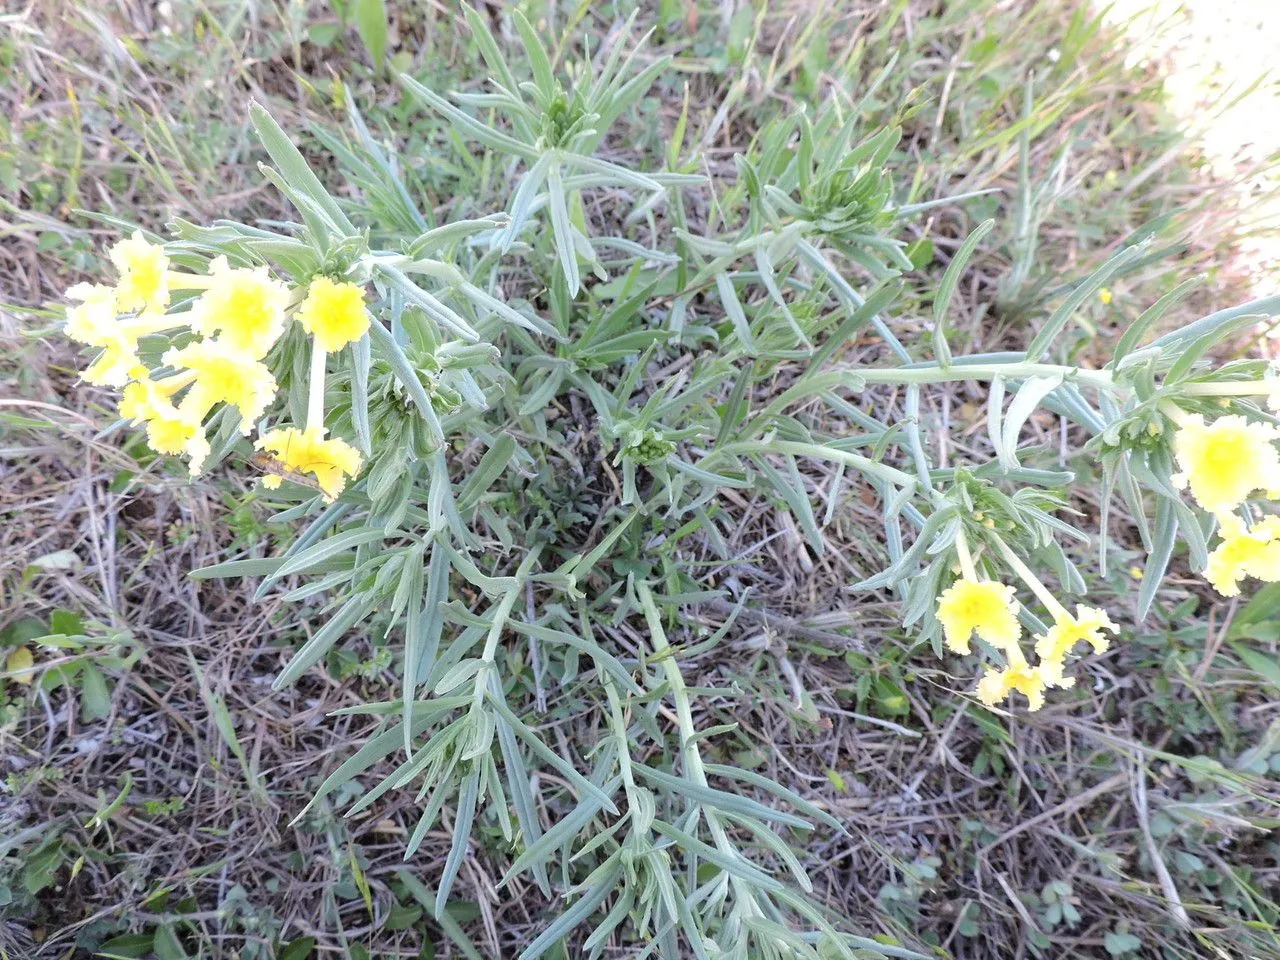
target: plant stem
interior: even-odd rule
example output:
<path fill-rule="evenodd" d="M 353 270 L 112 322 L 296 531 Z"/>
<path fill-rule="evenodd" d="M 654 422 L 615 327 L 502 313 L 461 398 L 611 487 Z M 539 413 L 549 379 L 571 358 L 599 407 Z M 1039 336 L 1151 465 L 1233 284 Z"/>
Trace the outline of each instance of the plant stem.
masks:
<path fill-rule="evenodd" d="M 1013 381 L 1038 377 L 1063 377 L 1065 381 L 1071 381 L 1111 392 L 1127 392 L 1128 388 L 1115 382 L 1109 371 L 1063 365 L 1032 362 L 990 363 L 964 363 L 961 357 L 945 368 L 934 365 L 916 365 L 894 368 L 869 368 L 847 367 L 840 372 L 866 384 L 890 384 L 899 385 L 992 380 L 999 376 Z"/>
<path fill-rule="evenodd" d="M 1158 410 L 1180 427 L 1184 425 L 1192 415 L 1183 410 L 1170 400 L 1165 400 L 1159 403 Z"/>
<path fill-rule="evenodd" d="M 657 608 L 647 583 L 638 581 L 636 588 L 650 632 L 650 639 L 656 654 L 665 654 L 661 659 L 672 698 L 675 704 L 681 745 L 681 753 L 685 774 L 697 785 L 705 788 L 709 786 L 696 740 L 696 733 L 687 690 L 674 653 L 669 647 Z M 713 810 L 704 809 L 706 820 L 717 849 L 736 860 L 740 855 L 735 846 L 731 843 Z M 751 891 L 740 878 L 731 875 L 730 880 L 737 896 L 749 915 L 756 915 L 759 911 Z"/>
<path fill-rule="evenodd" d="M 1073 619 L 1067 610 L 1016 554 L 1003 539 L 995 537 L 997 548 L 1008 565 L 1031 590 L 1055 619 L 1069 621 Z"/>
<path fill-rule="evenodd" d="M 966 580 L 977 582 L 978 578 L 975 566 L 962 526 L 957 532 L 956 545 L 957 558 L 963 575 Z"/>
<path fill-rule="evenodd" d="M 1186 386 L 1181 391 L 1184 395 L 1193 396 L 1220 397 L 1253 396 L 1261 395 L 1270 396 L 1280 396 L 1280 379 L 1265 379 L 1261 380 L 1192 383 Z"/>
<path fill-rule="evenodd" d="M 216 278 L 209 275 L 188 273 L 170 270 L 166 272 L 166 279 L 170 290 L 206 290 L 212 286 Z"/>
<path fill-rule="evenodd" d="M 309 431 L 315 429 L 324 430 L 324 416 L 323 405 L 325 385 L 327 354 L 313 338 L 312 347 L 306 428 Z"/>

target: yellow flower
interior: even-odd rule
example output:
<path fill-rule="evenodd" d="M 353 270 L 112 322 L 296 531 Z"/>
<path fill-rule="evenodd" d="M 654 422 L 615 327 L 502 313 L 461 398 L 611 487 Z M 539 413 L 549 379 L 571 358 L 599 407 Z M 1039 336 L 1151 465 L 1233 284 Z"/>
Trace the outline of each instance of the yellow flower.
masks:
<path fill-rule="evenodd" d="M 277 385 L 270 371 L 265 364 L 219 340 L 202 340 L 183 347 L 169 350 L 163 357 L 164 363 L 195 373 L 194 381 L 181 403 L 184 414 L 190 419 L 202 421 L 212 407 L 218 403 L 225 403 L 237 407 L 241 420 L 240 429 L 245 436 L 250 432 L 254 421 L 258 419 L 275 396 Z"/>
<path fill-rule="evenodd" d="M 311 280 L 306 298 L 297 312 L 297 317 L 306 332 L 314 337 L 316 345 L 328 354 L 336 351 L 365 335 L 370 325 L 370 316 L 365 306 L 363 289 L 358 285 L 343 281 L 336 282 L 322 275 Z"/>
<path fill-rule="evenodd" d="M 1076 617 L 1059 616 L 1046 634 L 1037 638 L 1035 650 L 1043 663 L 1055 665 L 1060 668 L 1066 657 L 1079 642 L 1088 642 L 1096 653 L 1100 654 L 1108 650 L 1109 640 L 1102 631 L 1116 632 L 1118 628 L 1103 610 L 1078 604 Z"/>
<path fill-rule="evenodd" d="M 293 427 L 274 429 L 260 437 L 254 446 L 272 453 L 284 468 L 299 473 L 311 473 L 315 478 L 326 499 L 332 501 L 342 492 L 346 483 L 345 477 L 356 477 L 361 467 L 361 457 L 357 450 L 342 439 L 324 439 L 325 430 L 321 427 L 313 427 L 304 431 Z M 280 476 L 264 477 L 264 485 L 273 488 L 279 486 Z"/>
<path fill-rule="evenodd" d="M 1002 670 L 988 669 L 979 680 L 976 692 L 979 699 L 988 706 L 994 706 L 1005 700 L 1016 690 L 1028 698 L 1028 709 L 1032 711 L 1039 710 L 1044 704 L 1046 687 L 1050 685 L 1049 680 L 1055 679 L 1052 673 L 1048 674 L 1040 667 L 1032 667 L 1019 658 Z M 1067 685 L 1062 683 L 1052 683 L 1056 686 Z M 1060 673 L 1056 679 L 1061 679 Z"/>
<path fill-rule="evenodd" d="M 190 324 L 193 330 L 207 337 L 218 335 L 220 341 L 255 360 L 262 359 L 284 330 L 285 314 L 290 298 L 289 291 L 283 283 L 270 277 L 266 268 L 231 268 L 225 256 L 220 256 L 211 261 L 209 287 L 194 303 L 190 315 Z"/>
<path fill-rule="evenodd" d="M 117 335 L 101 345 L 103 350 L 96 359 L 80 373 L 82 377 L 88 383 L 103 386 L 120 387 L 127 383 L 140 364 L 136 351 L 136 341 L 125 335 Z"/>
<path fill-rule="evenodd" d="M 200 418 L 194 417 L 189 412 L 173 404 L 169 396 L 173 387 L 147 379 L 141 379 L 126 386 L 119 405 L 120 416 L 139 425 L 145 424 L 149 446 L 157 453 L 164 455 L 186 455 L 191 459 L 190 470 L 192 476 L 198 475 L 210 451 L 210 447 Z"/>
<path fill-rule="evenodd" d="M 1280 516 L 1268 516 L 1248 530 L 1239 516 L 1228 514 L 1220 519 L 1221 541 L 1209 556 L 1204 572 L 1205 579 L 1223 596 L 1237 596 L 1240 592 L 1240 581 L 1249 576 L 1268 582 L 1280 582 Z"/>
<path fill-rule="evenodd" d="M 169 260 L 162 246 L 149 243 L 138 230 L 130 237 L 115 244 L 109 249 L 109 256 L 120 275 L 115 290 L 117 307 L 124 312 L 163 313 L 169 302 Z"/>
<path fill-rule="evenodd" d="M 1042 661 L 1037 668 L 1045 686 L 1066 689 L 1073 687 L 1076 681 L 1074 677 L 1064 675 L 1064 665 L 1061 661 L 1057 662 Z"/>
<path fill-rule="evenodd" d="M 109 285 L 80 283 L 67 289 L 66 298 L 81 302 L 67 310 L 65 332 L 68 337 L 77 342 L 93 346 L 105 346 L 117 336 L 120 325 L 117 318 L 115 289 Z"/>
<path fill-rule="evenodd" d="M 102 348 L 102 352 L 81 374 L 86 381 L 95 385 L 119 387 L 128 382 L 131 370 L 138 365 L 136 337 L 132 336 L 118 321 L 116 311 L 116 292 L 114 288 L 100 284 L 79 283 L 66 290 L 67 298 L 81 302 L 67 310 L 65 332 L 70 339 L 88 345 Z"/>
<path fill-rule="evenodd" d="M 70 339 L 84 344 L 101 348 L 103 353 L 81 374 L 87 382 L 108 386 L 121 386 L 131 380 L 130 371 L 140 365 L 137 355 L 139 337 L 178 325 L 173 319 L 162 314 L 121 319 L 117 313 L 117 289 L 101 284 L 79 283 L 66 290 L 67 298 L 79 302 L 67 310 L 65 332 Z"/>
<path fill-rule="evenodd" d="M 995 582 L 980 582 L 968 579 L 960 579 L 938 597 L 937 617 L 943 625 L 945 642 L 949 649 L 961 654 L 969 654 L 971 634 L 976 631 L 979 637 L 996 647 L 1005 650 L 1016 649 L 1021 633 L 1021 627 L 1017 619 L 1018 608 L 1014 588 Z"/>
<path fill-rule="evenodd" d="M 1177 460 L 1182 472 L 1171 478 L 1177 488 L 1187 487 L 1198 504 L 1206 510 L 1219 516 L 1229 512 L 1246 500 L 1256 489 L 1267 492 L 1280 491 L 1280 455 L 1274 445 L 1280 431 L 1270 425 L 1250 422 L 1240 415 L 1223 416 L 1206 426 L 1202 415 L 1189 415 L 1179 426 L 1174 443 Z"/>
<path fill-rule="evenodd" d="M 1105 306 L 1111 304 L 1113 300 L 1113 293 L 1109 288 L 1103 287 L 1098 290 L 1098 298 L 1101 304 Z"/>

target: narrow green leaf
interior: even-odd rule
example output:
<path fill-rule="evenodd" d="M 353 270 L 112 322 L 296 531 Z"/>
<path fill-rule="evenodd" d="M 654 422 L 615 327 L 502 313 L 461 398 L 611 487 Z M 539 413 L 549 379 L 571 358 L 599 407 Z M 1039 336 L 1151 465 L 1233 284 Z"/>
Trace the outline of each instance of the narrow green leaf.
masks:
<path fill-rule="evenodd" d="M 567 284 L 570 298 L 576 297 L 580 288 L 580 276 L 575 239 L 575 230 L 569 217 L 560 166 L 556 163 L 551 163 L 547 172 L 549 207 L 557 256 Z"/>
<path fill-rule="evenodd" d="M 358 33 L 370 55 L 374 68 L 380 72 L 384 62 L 388 35 L 388 20 L 384 0 L 353 0 L 350 11 Z"/>
<path fill-rule="evenodd" d="M 729 793 L 676 776 L 643 764 L 633 763 L 632 768 L 634 772 L 676 796 L 686 796 L 709 809 L 722 811 L 784 824 L 801 830 L 812 830 L 813 826 L 809 821 L 790 813 L 774 809 L 747 797 Z"/>
<path fill-rule="evenodd" d="M 979 243 L 995 227 L 994 219 L 987 219 L 972 231 L 954 255 L 938 287 L 933 304 L 934 329 L 933 333 L 934 355 L 940 365 L 945 368 L 951 364 L 951 353 L 947 337 L 947 320 L 951 303 L 961 277 Z"/>
<path fill-rule="evenodd" d="M 227 561 L 190 571 L 187 575 L 190 579 L 198 581 L 205 580 L 265 576 L 276 572 L 283 562 L 283 558 L 251 558 L 239 560 Z"/>
<path fill-rule="evenodd" d="M 512 137 L 486 126 L 452 105 L 406 74 L 399 74 L 399 80 L 411 93 L 423 100 L 434 109 L 443 114 L 473 138 L 496 150 L 524 158 L 533 164 L 540 158 L 539 150 Z"/>
<path fill-rule="evenodd" d="M 287 559 L 269 579 L 274 582 L 294 574 L 313 570 L 323 562 L 347 553 L 365 544 L 384 539 L 384 534 L 381 529 L 363 527 L 344 531 L 317 543 Z"/>
<path fill-rule="evenodd" d="M 1163 318 L 1173 306 L 1188 295 L 1191 291 L 1204 282 L 1203 275 L 1187 279 L 1165 294 L 1143 312 L 1124 332 L 1115 347 L 1112 358 L 1108 366 L 1113 369 L 1118 368 L 1126 356 L 1135 349 L 1144 334 Z"/>
<path fill-rule="evenodd" d="M 722 305 L 747 356 L 754 357 L 759 351 L 744 310 L 735 290 L 732 281 L 725 272 L 716 273 L 715 281 Z"/>
<path fill-rule="evenodd" d="M 472 823 L 477 802 L 480 772 L 476 769 L 466 777 L 461 788 L 454 820 L 452 844 L 443 869 L 439 888 L 435 897 L 433 914 L 438 921 L 444 913 L 449 894 L 470 844 Z"/>
<path fill-rule="evenodd" d="M 518 960 L 537 960 L 554 944 L 596 910 L 615 888 L 623 870 L 621 863 L 616 858 L 600 876 L 595 885 L 582 894 L 581 898 L 554 921 L 520 953 Z"/>
<path fill-rule="evenodd" d="M 376 320 L 369 327 L 372 340 L 377 344 L 380 352 L 385 356 L 397 378 L 413 401 L 430 432 L 433 441 L 439 445 L 444 444 L 444 434 L 429 397 L 414 368 L 389 331 Z"/>
<path fill-rule="evenodd" d="M 434 918 L 444 933 L 458 948 L 468 960 L 484 960 L 483 956 L 458 923 L 446 910 Z M 405 868 L 397 870 L 397 877 L 415 900 L 428 910 L 434 909 L 436 894 Z"/>
<path fill-rule="evenodd" d="M 1027 348 L 1026 359 L 1030 362 L 1039 362 L 1079 307 L 1121 270 L 1144 254 L 1147 248 L 1146 243 L 1122 248 L 1076 287 L 1063 303 L 1054 312 Z"/>
<path fill-rule="evenodd" d="M 336 614 L 321 627 L 294 655 L 272 685 L 273 689 L 278 691 L 290 685 L 308 669 L 322 658 L 333 644 L 349 629 L 372 610 L 376 600 L 364 594 L 357 594 L 346 601 Z"/>
<path fill-rule="evenodd" d="M 1162 496 L 1157 500 L 1155 521 L 1152 536 L 1152 547 L 1139 589 L 1135 619 L 1138 623 L 1143 621 L 1149 611 L 1157 590 L 1162 582 L 1174 549 L 1178 526 L 1175 512 L 1168 498 Z"/>
<path fill-rule="evenodd" d="M 367 334 L 352 344 L 351 357 L 351 384 L 352 400 L 351 404 L 352 418 L 358 444 L 366 460 L 373 454 L 371 428 L 369 414 L 369 403 L 368 384 L 371 366 L 371 343 Z"/>
<path fill-rule="evenodd" d="M 261 142 L 286 183 L 318 205 L 332 221 L 349 235 L 356 233 L 354 226 L 341 210 L 336 200 L 328 193 L 286 133 L 264 107 L 255 101 L 251 101 L 249 107 L 250 119 Z"/>
<path fill-rule="evenodd" d="M 533 73 L 535 83 L 545 110 L 552 102 L 557 91 L 551 63 L 536 33 L 520 9 L 513 9 L 512 16 L 527 56 L 527 61 Z"/>

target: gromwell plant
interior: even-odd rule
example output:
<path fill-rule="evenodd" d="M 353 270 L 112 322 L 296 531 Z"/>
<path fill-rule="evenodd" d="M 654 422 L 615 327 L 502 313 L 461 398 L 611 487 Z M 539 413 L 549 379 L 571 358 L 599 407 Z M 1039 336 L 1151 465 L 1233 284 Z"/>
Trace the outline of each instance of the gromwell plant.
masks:
<path fill-rule="evenodd" d="M 896 597 L 905 629 L 975 675 L 957 686 L 988 706 L 1039 708 L 1148 610 L 1180 538 L 1194 565 L 1225 596 L 1249 579 L 1280 581 L 1280 528 L 1265 508 L 1280 492 L 1279 377 L 1261 361 L 1209 362 L 1211 347 L 1280 306 L 1278 297 L 1223 311 L 1145 342 L 1192 285 L 1162 296 L 1121 337 L 1103 368 L 1059 362 L 1059 341 L 1077 310 L 1145 256 L 1148 242 L 1137 237 L 1070 290 L 1020 351 L 953 356 L 949 315 L 962 273 L 993 224 L 984 222 L 959 246 L 934 296 L 931 337 L 894 313 L 908 259 L 897 224 L 956 198 L 904 200 L 886 170 L 901 131 L 864 129 L 843 100 L 775 120 L 735 160 L 734 177 L 707 179 L 681 114 L 658 169 L 636 169 L 602 155 L 612 124 L 643 101 L 668 65 L 623 40 L 560 69 L 520 13 L 513 14 L 530 77 L 521 79 L 478 14 L 465 17 L 492 74 L 487 91 L 443 95 L 404 75 L 403 93 L 446 124 L 454 149 L 501 173 L 509 188 L 492 210 L 459 196 L 439 221 L 401 177 L 402 164 L 349 105 L 352 139 L 322 134 L 345 182 L 331 193 L 267 110 L 251 105 L 252 123 L 272 163 L 261 171 L 298 212 L 296 223 L 174 222 L 167 236 L 132 231 L 109 250 L 112 277 L 68 289 L 65 335 L 93 350 L 83 380 L 120 390 L 119 413 L 161 455 L 185 458 L 192 475 L 210 475 L 232 456 L 251 463 L 294 541 L 277 555 L 233 557 L 192 577 L 258 577 L 257 595 L 327 602 L 323 617 L 274 678 L 276 689 L 297 683 L 351 637 L 390 643 L 401 683 L 385 700 L 355 708 L 379 727 L 316 788 L 317 800 L 393 764 L 347 811 L 358 814 L 392 791 L 410 791 L 421 814 L 404 847 L 411 857 L 448 808 L 452 845 L 434 880 L 437 915 L 445 908 L 479 825 L 496 826 L 509 854 L 503 884 L 526 875 L 556 906 L 520 956 L 532 960 L 569 935 L 588 957 L 620 945 L 697 958 L 922 956 L 900 944 L 863 937 L 827 909 L 800 861 L 814 831 L 854 829 L 802 795 L 756 772 L 711 761 L 707 745 L 729 731 L 706 724 L 701 702 L 733 691 L 700 689 L 682 664 L 736 636 L 751 590 L 730 594 L 720 575 L 738 560 L 726 546 L 742 491 L 763 492 L 819 554 L 842 496 L 862 492 L 879 503 L 885 567 L 853 588 Z M 1107 611 L 1086 602 L 1082 544 L 1096 538 L 1100 568 L 1108 561 L 1108 514 L 1088 533 L 1064 517 L 1079 479 L 1025 447 L 1027 420 L 1043 409 L 1070 425 L 1064 436 L 1102 463 L 1100 503 L 1125 502 L 1149 561 L 1132 608 Z M 985 457 L 943 466 L 920 414 L 926 392 L 959 381 L 987 391 Z M 554 705 L 592 735 L 558 742 L 542 724 Z M 688 614 L 716 601 L 733 610 L 714 631 L 691 625 Z M 897 390 L 902 416 L 877 418 L 858 399 Z M 874 363 L 847 359 L 855 339 L 879 344 Z M 836 465 L 825 490 L 806 468 L 817 461 Z"/>

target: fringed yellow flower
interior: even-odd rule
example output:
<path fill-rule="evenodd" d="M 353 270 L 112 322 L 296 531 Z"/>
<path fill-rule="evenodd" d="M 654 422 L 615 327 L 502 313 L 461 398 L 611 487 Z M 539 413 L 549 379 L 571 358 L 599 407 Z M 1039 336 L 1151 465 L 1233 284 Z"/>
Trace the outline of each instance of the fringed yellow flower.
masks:
<path fill-rule="evenodd" d="M 979 700 L 989 706 L 994 706 L 1005 700 L 1016 690 L 1028 698 L 1028 709 L 1032 711 L 1040 710 L 1045 701 L 1046 686 L 1062 686 L 1070 684 L 1050 681 L 1063 679 L 1039 667 L 1032 667 L 1019 657 L 1011 660 L 1010 664 L 1003 670 L 988 669 L 980 679 L 976 691 Z"/>
<path fill-rule="evenodd" d="M 1060 614 L 1044 636 L 1037 637 L 1035 650 L 1043 663 L 1055 665 L 1060 669 L 1066 657 L 1080 641 L 1091 645 L 1095 653 L 1101 654 L 1107 650 L 1110 642 L 1103 631 L 1115 633 L 1118 629 L 1104 610 L 1078 604 L 1075 617 Z"/>
<path fill-rule="evenodd" d="M 1176 457 L 1182 472 L 1171 478 L 1177 488 L 1187 487 L 1198 504 L 1206 510 L 1220 516 L 1236 508 L 1255 491 L 1280 492 L 1280 454 L 1274 444 L 1280 433 L 1275 427 L 1260 423 L 1252 423 L 1238 415 L 1223 416 L 1206 426 L 1202 415 L 1189 415 L 1180 422 L 1174 443 Z"/>
<path fill-rule="evenodd" d="M 118 317 L 117 290 L 107 285 L 80 283 L 69 288 L 65 294 L 68 299 L 79 302 L 67 310 L 65 332 L 74 341 L 102 349 L 102 354 L 81 374 L 86 381 L 99 385 L 120 387 L 131 379 L 131 371 L 141 365 L 137 355 L 139 338 L 177 325 L 173 319 L 161 314 L 138 317 Z"/>
<path fill-rule="evenodd" d="M 190 457 L 190 471 L 192 476 L 198 475 L 211 450 L 200 419 L 192 417 L 189 412 L 172 403 L 171 394 L 175 387 L 143 378 L 125 387 L 119 406 L 120 416 L 139 425 L 145 424 L 148 444 L 155 452 L 165 455 L 184 455 Z"/>
<path fill-rule="evenodd" d="M 313 474 L 327 501 L 335 500 L 345 487 L 347 477 L 355 477 L 359 472 L 362 462 L 359 452 L 344 440 L 337 438 L 325 440 L 323 427 L 312 427 L 304 431 L 294 427 L 274 429 L 260 437 L 255 446 L 272 454 L 283 468 L 302 474 Z M 273 488 L 280 486 L 281 477 L 272 475 L 263 478 L 264 485 Z"/>
<path fill-rule="evenodd" d="M 1227 514 L 1220 519 L 1221 541 L 1209 556 L 1204 573 L 1205 579 L 1223 596 L 1231 597 L 1240 594 L 1240 582 L 1248 576 L 1267 582 L 1280 582 L 1280 516 L 1268 516 L 1249 528 L 1235 514 Z"/>
<path fill-rule="evenodd" d="M 79 301 L 76 306 L 70 307 L 66 313 L 65 333 L 70 339 L 83 344 L 94 346 L 104 346 L 118 337 L 120 324 L 117 318 L 116 292 L 113 287 L 102 284 L 79 283 L 69 288 L 65 295 L 69 300 Z"/>
<path fill-rule="evenodd" d="M 266 268 L 231 268 L 223 255 L 211 261 L 208 288 L 194 303 L 189 317 L 191 328 L 206 337 L 218 336 L 219 341 L 254 360 L 261 360 L 284 331 L 286 310 L 290 300 L 289 291 L 283 283 L 270 277 Z"/>
<path fill-rule="evenodd" d="M 979 582 L 968 577 L 957 581 L 938 597 L 937 617 L 944 627 L 944 638 L 948 648 L 959 654 L 969 654 L 971 636 L 975 631 L 980 638 L 1002 650 L 1015 650 L 1022 632 L 1017 617 L 1018 608 L 1014 588 L 995 582 Z"/>
<path fill-rule="evenodd" d="M 67 310 L 65 329 L 68 337 L 77 342 L 102 349 L 102 353 L 81 374 L 86 381 L 95 385 L 120 387 L 129 381 L 131 370 L 139 365 L 136 339 L 127 332 L 117 319 L 115 289 L 106 285 L 79 283 L 66 290 L 67 299 L 81 301 Z"/>
<path fill-rule="evenodd" d="M 219 340 L 204 340 L 167 351 L 163 358 L 165 364 L 194 373 L 194 382 L 180 403 L 184 413 L 189 419 L 202 421 L 215 404 L 226 403 L 236 407 L 241 418 L 240 431 L 246 435 L 274 397 L 278 385 L 265 364 Z"/>
<path fill-rule="evenodd" d="M 118 242 L 109 249 L 109 256 L 120 275 L 115 288 L 116 305 L 121 312 L 163 313 L 169 302 L 169 260 L 162 246 L 149 243 L 139 230 L 128 238 Z"/>
<path fill-rule="evenodd" d="M 333 280 L 321 275 L 311 280 L 306 298 L 297 312 L 297 317 L 306 332 L 314 337 L 316 345 L 326 353 L 336 352 L 349 343 L 365 335 L 370 325 L 370 316 L 365 306 L 363 289 L 359 286 L 349 282 Z"/>
<path fill-rule="evenodd" d="M 116 336 L 101 345 L 102 351 L 95 360 L 81 372 L 82 378 L 88 383 L 101 386 L 120 387 L 126 384 L 141 366 L 136 351 L 136 341 L 126 336 Z"/>

